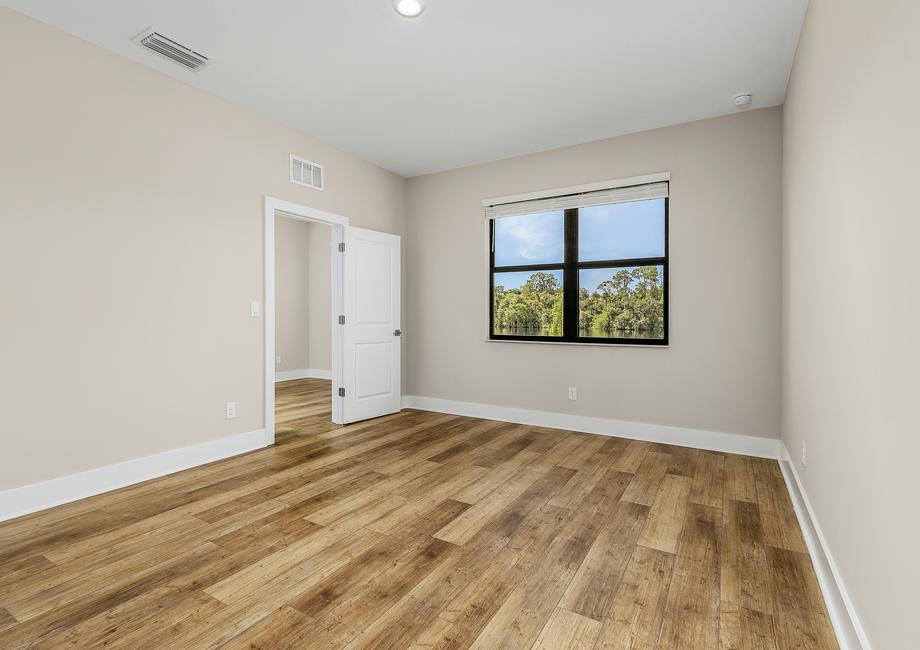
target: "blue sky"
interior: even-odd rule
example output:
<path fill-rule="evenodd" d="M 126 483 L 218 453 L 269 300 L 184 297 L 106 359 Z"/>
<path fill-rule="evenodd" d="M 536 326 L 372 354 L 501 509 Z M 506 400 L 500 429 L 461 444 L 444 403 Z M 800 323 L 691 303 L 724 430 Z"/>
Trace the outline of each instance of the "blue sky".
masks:
<path fill-rule="evenodd" d="M 564 211 L 556 211 L 513 217 L 505 217 L 496 220 L 495 233 L 495 266 L 504 266 L 532 264 L 562 263 L 564 255 Z"/>
<path fill-rule="evenodd" d="M 579 260 L 586 261 L 664 256 L 664 199 L 649 200 L 582 208 L 579 217 Z M 495 262 L 497 266 L 557 263 L 563 262 L 564 218 L 563 210 L 516 217 L 497 218 L 495 229 Z"/>
<path fill-rule="evenodd" d="M 583 261 L 664 256 L 664 199 L 655 199 L 579 209 L 579 260 Z"/>

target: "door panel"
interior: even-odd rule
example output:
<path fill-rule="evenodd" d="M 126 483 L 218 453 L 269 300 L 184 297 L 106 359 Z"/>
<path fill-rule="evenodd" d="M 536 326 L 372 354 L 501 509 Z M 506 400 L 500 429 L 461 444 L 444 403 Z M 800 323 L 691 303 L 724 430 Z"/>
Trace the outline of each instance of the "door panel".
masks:
<path fill-rule="evenodd" d="M 401 407 L 400 372 L 401 347 L 400 328 L 400 240 L 399 236 L 348 226 L 345 230 L 344 274 L 344 382 L 345 396 L 343 402 L 345 422 L 352 422 L 380 416 L 399 411 Z"/>
<path fill-rule="evenodd" d="M 390 341 L 380 343 L 358 343 L 357 348 L 357 360 L 356 367 L 361 368 L 373 368 L 374 372 L 358 373 L 355 391 L 355 398 L 360 400 L 392 393 L 390 381 L 392 368 L 390 367 L 392 354 Z"/>

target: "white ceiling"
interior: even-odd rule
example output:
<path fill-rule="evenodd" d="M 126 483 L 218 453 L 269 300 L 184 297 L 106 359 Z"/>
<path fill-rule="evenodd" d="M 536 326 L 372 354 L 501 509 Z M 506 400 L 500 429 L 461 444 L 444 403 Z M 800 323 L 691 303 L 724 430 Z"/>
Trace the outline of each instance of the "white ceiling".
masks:
<path fill-rule="evenodd" d="M 385 0 L 0 0 L 3 4 L 408 177 L 735 112 L 729 98 L 741 90 L 754 92 L 754 108 L 781 104 L 808 0 L 429 0 L 429 8 L 419 19 L 400 18 Z M 149 26 L 216 60 L 196 75 L 139 48 L 130 39 Z"/>

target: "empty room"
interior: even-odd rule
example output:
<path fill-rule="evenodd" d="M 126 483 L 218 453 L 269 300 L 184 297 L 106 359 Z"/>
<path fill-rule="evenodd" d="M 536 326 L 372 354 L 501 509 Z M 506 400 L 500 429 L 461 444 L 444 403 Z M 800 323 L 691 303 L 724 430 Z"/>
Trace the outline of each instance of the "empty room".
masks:
<path fill-rule="evenodd" d="M 913 468 L 920 432 L 913 412 L 920 352 L 905 336 L 920 318 L 920 294 L 911 281 L 920 224 L 913 195 L 920 145 L 920 3 L 915 0 L 496 0 L 200 0 L 0 0 L 0 279 L 0 648 L 339 648 L 901 650 L 916 647 L 920 482 Z"/>

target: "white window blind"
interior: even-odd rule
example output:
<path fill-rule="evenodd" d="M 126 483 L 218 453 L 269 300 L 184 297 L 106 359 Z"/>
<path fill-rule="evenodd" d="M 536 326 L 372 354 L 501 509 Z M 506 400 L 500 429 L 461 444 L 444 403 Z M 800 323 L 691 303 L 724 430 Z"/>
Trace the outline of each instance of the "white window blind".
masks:
<path fill-rule="evenodd" d="M 669 182 L 655 182 L 643 184 L 560 196 L 485 206 L 484 210 L 485 218 L 490 219 L 561 210 L 661 198 L 668 198 Z"/>

